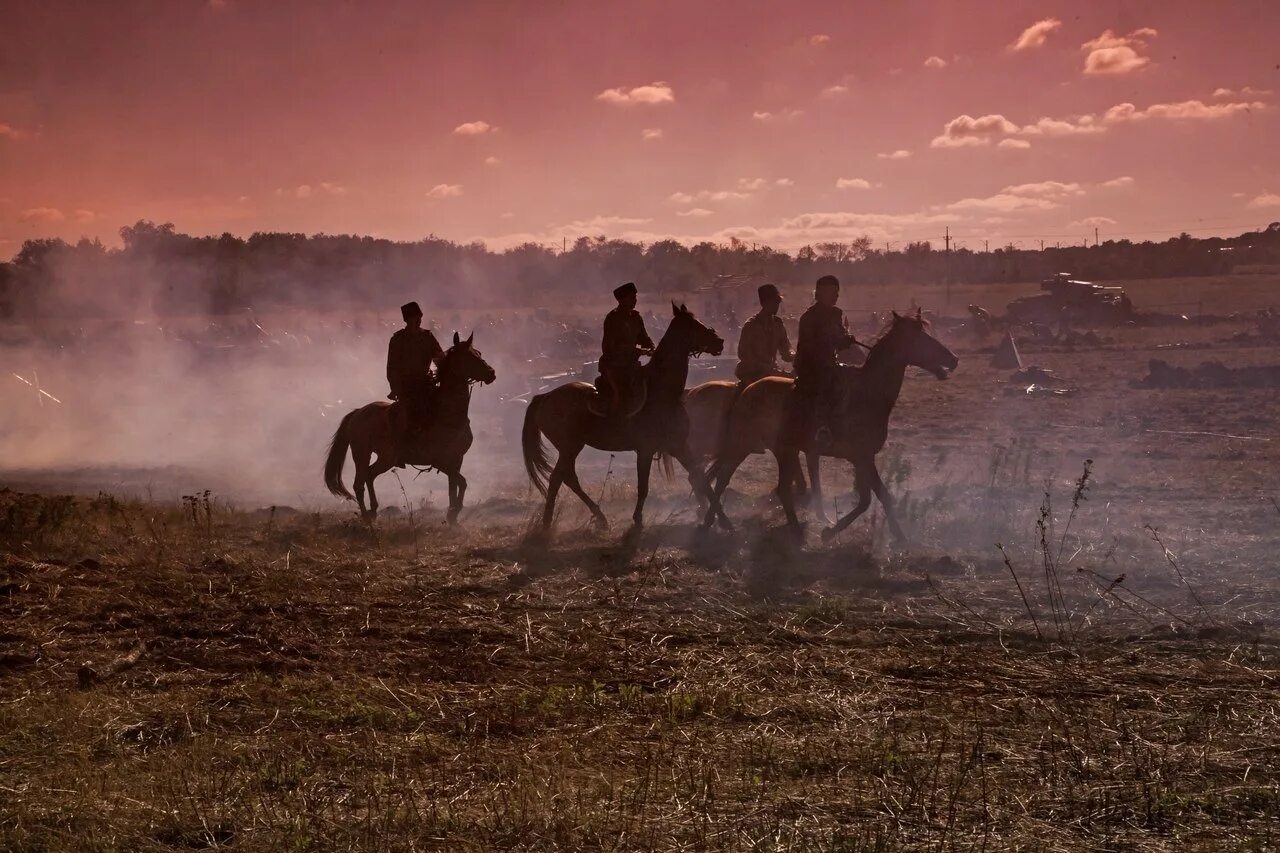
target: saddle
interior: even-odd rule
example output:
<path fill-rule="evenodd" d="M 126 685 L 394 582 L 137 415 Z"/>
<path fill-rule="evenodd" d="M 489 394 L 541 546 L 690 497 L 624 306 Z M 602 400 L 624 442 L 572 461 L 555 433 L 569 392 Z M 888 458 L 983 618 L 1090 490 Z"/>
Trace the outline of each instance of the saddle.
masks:
<path fill-rule="evenodd" d="M 647 401 L 647 383 L 638 370 L 631 382 L 621 381 L 616 373 L 602 373 L 595 382 L 596 393 L 588 403 L 588 411 L 595 416 L 603 418 L 619 418 L 629 420 L 643 409 Z"/>

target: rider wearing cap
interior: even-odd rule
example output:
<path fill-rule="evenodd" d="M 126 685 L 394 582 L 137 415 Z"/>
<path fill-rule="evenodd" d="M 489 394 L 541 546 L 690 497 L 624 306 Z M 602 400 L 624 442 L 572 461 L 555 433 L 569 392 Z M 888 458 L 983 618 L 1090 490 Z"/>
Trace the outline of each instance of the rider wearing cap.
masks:
<path fill-rule="evenodd" d="M 405 439 L 416 435 L 425 424 L 435 380 L 430 369 L 443 358 L 444 351 L 430 330 L 422 328 L 423 312 L 415 301 L 401 306 L 401 313 L 406 325 L 392 335 L 388 346 L 387 379 L 390 386 L 389 398 L 400 402 L 405 412 L 399 421 L 398 430 L 403 438 L 399 443 L 397 466 L 403 467 L 407 451 Z"/>
<path fill-rule="evenodd" d="M 825 440 L 839 402 L 838 372 L 839 362 L 837 352 L 853 345 L 856 341 L 848 331 L 842 310 L 836 305 L 840 291 L 840 281 L 834 275 L 824 275 L 816 282 L 814 303 L 800 318 L 794 366 L 796 375 L 795 388 L 802 428 L 805 438 L 813 436 L 816 427 L 820 440 Z"/>
<path fill-rule="evenodd" d="M 738 364 L 734 373 L 744 388 L 759 379 L 767 376 L 782 375 L 777 363 L 779 358 L 788 363 L 792 362 L 793 356 L 787 330 L 778 313 L 783 300 L 775 284 L 764 284 L 757 289 L 761 310 L 746 321 L 742 328 L 738 344 Z"/>
<path fill-rule="evenodd" d="M 604 322 L 601 357 L 598 364 L 603 382 L 598 382 L 598 388 L 605 398 L 607 417 L 625 417 L 639 392 L 639 385 L 642 380 L 639 356 L 653 354 L 654 345 L 645 328 L 643 318 L 637 310 L 637 289 L 635 283 L 629 282 L 614 289 L 613 294 L 619 304 L 606 315 Z"/>

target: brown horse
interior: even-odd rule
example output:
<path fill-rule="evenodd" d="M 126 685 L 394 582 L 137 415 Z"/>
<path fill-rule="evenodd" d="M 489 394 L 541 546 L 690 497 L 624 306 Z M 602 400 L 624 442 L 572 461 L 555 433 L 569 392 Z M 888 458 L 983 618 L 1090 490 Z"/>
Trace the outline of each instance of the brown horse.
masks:
<path fill-rule="evenodd" d="M 799 451 L 807 452 L 814 501 L 823 506 L 818 465 L 819 455 L 845 459 L 854 465 L 859 499 L 854 509 L 822 532 L 824 541 L 845 528 L 869 507 L 872 493 L 882 502 L 891 531 L 898 541 L 906 540 L 894 513 L 892 503 L 874 461 L 887 439 L 889 418 L 899 396 L 908 366 L 920 367 L 943 380 L 958 366 L 958 358 L 929 332 L 927 322 L 918 314 L 907 318 L 894 312 L 890 323 L 871 348 L 863 366 L 841 368 L 841 381 L 845 383 L 845 418 L 834 426 L 832 444 L 819 447 L 810 439 L 797 446 L 784 431 L 794 381 L 783 378 L 765 378 L 749 386 L 733 406 L 723 449 L 713 466 L 717 497 L 723 493 L 736 469 L 749 454 L 763 446 L 773 451 L 779 466 L 778 493 L 791 528 L 800 530 L 790 486 L 799 472 Z M 714 506 L 704 517 L 703 527 L 710 525 L 716 517 Z"/>
<path fill-rule="evenodd" d="M 459 470 L 473 439 L 468 414 L 472 383 L 490 384 L 496 379 L 496 373 L 472 344 L 474 334 L 463 342 L 455 331 L 452 345 L 441 361 L 438 370 L 438 385 L 432 398 L 430 422 L 424 434 L 416 440 L 406 461 L 411 465 L 434 468 L 447 475 L 449 483 L 448 523 L 455 523 L 462 508 L 467 482 Z M 393 467 L 396 449 L 395 432 L 391 419 L 392 403 L 376 401 L 345 415 L 333 436 L 324 467 L 324 482 L 333 495 L 356 500 L 365 518 L 376 518 L 378 504 L 373 480 Z M 355 463 L 354 497 L 342 483 L 342 470 L 349 447 Z M 365 507 L 364 494 L 367 485 L 370 507 Z"/>
<path fill-rule="evenodd" d="M 646 394 L 642 408 L 625 423 L 592 414 L 591 405 L 597 391 L 587 382 L 568 383 L 531 399 L 526 413 L 522 434 L 524 462 L 531 482 L 545 497 L 543 530 L 551 527 L 558 490 L 564 483 L 584 502 L 599 525 L 608 527 L 606 516 L 580 485 L 575 468 L 576 458 L 586 446 L 608 451 L 634 451 L 637 455 L 637 499 L 632 519 L 636 528 L 643 526 L 643 508 L 647 495 L 653 458 L 658 452 L 674 458 L 688 471 L 696 492 L 711 501 L 712 508 L 719 511 L 719 504 L 705 480 L 701 466 L 695 464 L 688 450 L 689 420 L 682 405 L 690 358 L 698 353 L 721 354 L 724 342 L 713 330 L 701 324 L 685 306 L 672 304 L 673 318 L 649 362 L 642 369 Z M 544 435 L 558 451 L 557 462 L 552 466 L 542 440 Z"/>

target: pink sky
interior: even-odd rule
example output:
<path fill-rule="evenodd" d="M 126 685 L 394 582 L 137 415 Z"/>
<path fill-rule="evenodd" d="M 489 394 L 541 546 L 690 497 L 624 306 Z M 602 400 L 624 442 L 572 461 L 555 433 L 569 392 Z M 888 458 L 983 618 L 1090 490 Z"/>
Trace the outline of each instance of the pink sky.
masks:
<path fill-rule="evenodd" d="M 1178 232 L 1236 233 L 1280 219 L 1280 6 L 1271 0 L 1208 4 L 1188 2 L 957 3 L 743 2 L 338 2 L 331 0 L 187 0 L 83 3 L 0 0 L 0 258 L 14 254 L 25 238 L 98 236 L 114 244 L 119 226 L 147 217 L 196 234 L 265 230 L 483 239 L 499 249 L 527 239 L 554 244 L 580 235 L 760 241 L 782 248 L 867 234 L 878 242 L 940 238 L 947 226 L 966 245 L 1079 241 L 1087 235 L 1162 239 Z"/>

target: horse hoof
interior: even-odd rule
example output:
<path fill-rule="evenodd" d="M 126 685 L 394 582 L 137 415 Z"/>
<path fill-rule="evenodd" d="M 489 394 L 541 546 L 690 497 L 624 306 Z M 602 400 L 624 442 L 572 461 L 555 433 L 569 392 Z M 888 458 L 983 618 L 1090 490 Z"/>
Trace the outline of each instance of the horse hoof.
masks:
<path fill-rule="evenodd" d="M 718 520 L 720 528 L 724 531 L 731 533 L 735 531 L 735 527 L 731 520 L 727 518 L 721 518 Z"/>
<path fill-rule="evenodd" d="M 610 528 L 610 524 L 607 518 L 603 516 L 598 516 L 593 519 L 592 524 L 595 528 L 601 531 L 608 531 Z"/>
<path fill-rule="evenodd" d="M 838 532 L 834 527 L 828 526 L 821 531 L 821 540 L 825 543 L 829 542 L 834 539 Z"/>

